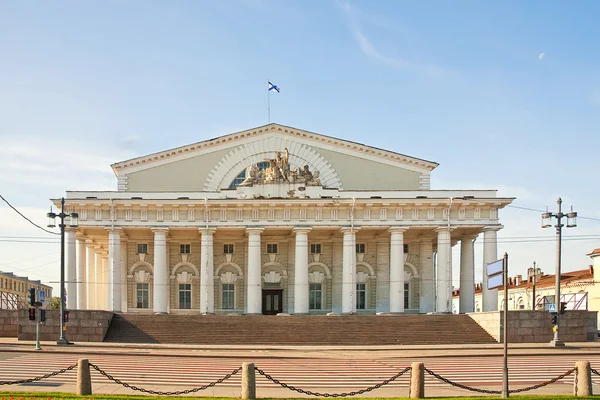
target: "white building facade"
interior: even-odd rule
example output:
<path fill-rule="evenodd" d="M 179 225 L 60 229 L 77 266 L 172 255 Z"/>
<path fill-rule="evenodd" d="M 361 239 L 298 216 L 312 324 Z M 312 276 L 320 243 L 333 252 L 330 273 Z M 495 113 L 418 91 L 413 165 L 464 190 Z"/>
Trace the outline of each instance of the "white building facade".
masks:
<path fill-rule="evenodd" d="M 474 312 L 474 239 L 483 235 L 484 264 L 497 259 L 498 211 L 514 199 L 496 197 L 495 190 L 430 190 L 430 174 L 436 163 L 360 144 L 276 124 L 268 125 L 112 165 L 119 184 L 115 192 L 67 192 L 67 211 L 79 213 L 79 228 L 67 231 L 67 309 L 103 309 L 117 312 L 250 314 L 403 313 L 452 312 L 452 268 L 460 268 L 460 312 Z M 497 291 L 483 291 L 484 310 L 497 310 Z M 452 266 L 452 247 L 460 243 L 461 265 Z"/>

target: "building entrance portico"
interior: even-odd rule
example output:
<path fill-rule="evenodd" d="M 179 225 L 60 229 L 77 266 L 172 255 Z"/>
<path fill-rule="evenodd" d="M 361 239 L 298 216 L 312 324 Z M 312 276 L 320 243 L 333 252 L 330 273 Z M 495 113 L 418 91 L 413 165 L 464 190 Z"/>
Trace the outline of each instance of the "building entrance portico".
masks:
<path fill-rule="evenodd" d="M 77 268 L 67 265 L 67 282 L 84 282 L 79 291 L 69 291 L 71 307 L 142 313 L 261 314 L 291 313 L 301 315 L 451 312 L 452 284 L 452 248 L 460 242 L 461 258 L 461 289 L 474 286 L 473 244 L 477 236 L 484 236 L 484 260 L 497 259 L 498 211 L 514 199 L 497 197 L 494 190 L 430 190 L 430 173 L 438 164 L 410 156 L 276 124 L 258 128 L 112 165 L 119 182 L 117 192 L 68 192 L 66 200 L 67 211 L 79 212 L 78 246 L 68 241 L 69 252 L 81 252 L 78 258 L 68 258 L 67 264 L 79 263 Z M 473 310 L 471 297 L 461 303 L 461 313 Z M 490 299 L 484 311 L 492 311 L 496 305 Z"/>
<path fill-rule="evenodd" d="M 276 315 L 283 312 L 283 289 L 262 289 L 262 315 Z"/>

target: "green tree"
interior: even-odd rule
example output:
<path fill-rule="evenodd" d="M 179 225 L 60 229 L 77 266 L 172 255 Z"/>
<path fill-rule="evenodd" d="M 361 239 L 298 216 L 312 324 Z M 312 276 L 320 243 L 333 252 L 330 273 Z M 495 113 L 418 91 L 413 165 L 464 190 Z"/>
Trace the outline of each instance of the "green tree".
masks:
<path fill-rule="evenodd" d="M 60 297 L 56 296 L 54 297 L 52 297 L 50 303 L 49 308 L 52 309 L 60 309 Z"/>

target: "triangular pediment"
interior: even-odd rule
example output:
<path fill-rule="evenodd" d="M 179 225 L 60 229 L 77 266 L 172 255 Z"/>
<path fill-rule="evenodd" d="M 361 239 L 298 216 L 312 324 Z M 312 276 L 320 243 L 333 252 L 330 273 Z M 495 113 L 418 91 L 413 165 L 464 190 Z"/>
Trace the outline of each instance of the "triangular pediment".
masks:
<path fill-rule="evenodd" d="M 267 125 L 164 151 L 113 164 L 112 168 L 120 180 L 119 185 L 129 177 L 139 181 L 140 174 L 155 173 L 155 179 L 167 179 L 174 173 L 161 171 L 157 168 L 164 166 L 163 171 L 170 166 L 178 165 L 182 169 L 193 172 L 195 177 L 203 180 L 202 187 L 184 188 L 180 191 L 213 191 L 227 187 L 239 173 L 252 165 L 272 157 L 275 152 L 289 149 L 291 164 L 298 168 L 308 165 L 310 169 L 320 171 L 324 187 L 343 188 L 342 177 L 335 171 L 343 166 L 359 161 L 373 170 L 373 174 L 378 176 L 393 174 L 399 169 L 415 174 L 429 174 L 438 164 L 433 162 L 370 146 L 278 124 L 272 123 Z M 203 159 L 202 165 L 197 163 L 191 168 L 190 159 Z M 144 184 L 134 184 L 139 191 Z M 142 181 L 150 181 L 147 175 Z M 167 190 L 166 186 L 160 190 Z"/>

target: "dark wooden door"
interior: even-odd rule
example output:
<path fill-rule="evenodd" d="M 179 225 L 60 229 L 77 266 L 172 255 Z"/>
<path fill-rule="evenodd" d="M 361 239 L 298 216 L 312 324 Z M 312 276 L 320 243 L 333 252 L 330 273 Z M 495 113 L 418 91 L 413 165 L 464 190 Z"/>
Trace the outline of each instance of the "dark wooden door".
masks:
<path fill-rule="evenodd" d="M 262 290 L 262 315 L 275 315 L 283 312 L 283 303 L 282 288 L 277 290 Z"/>

